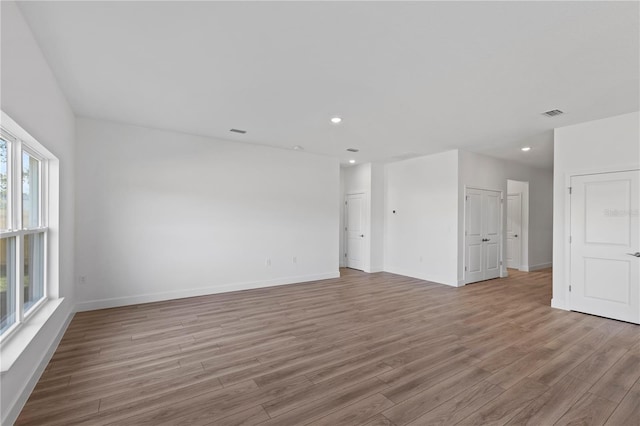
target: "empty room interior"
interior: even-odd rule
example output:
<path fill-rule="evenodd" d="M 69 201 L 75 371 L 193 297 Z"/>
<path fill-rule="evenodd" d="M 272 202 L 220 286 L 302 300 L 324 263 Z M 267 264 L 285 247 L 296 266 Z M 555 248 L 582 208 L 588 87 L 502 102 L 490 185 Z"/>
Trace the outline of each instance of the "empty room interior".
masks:
<path fill-rule="evenodd" d="M 483 2 L 213 1 L 1 1 L 0 172 L 0 421 L 1 425 L 413 425 L 589 425 L 632 426 L 640 424 L 640 1 Z"/>

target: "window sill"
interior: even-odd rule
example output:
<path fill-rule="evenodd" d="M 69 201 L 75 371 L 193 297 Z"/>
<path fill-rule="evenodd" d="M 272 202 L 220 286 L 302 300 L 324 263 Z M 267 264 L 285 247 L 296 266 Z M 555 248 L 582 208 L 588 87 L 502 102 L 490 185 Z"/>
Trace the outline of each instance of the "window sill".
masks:
<path fill-rule="evenodd" d="M 65 298 L 58 298 L 60 299 L 48 300 L 39 307 L 36 312 L 29 316 L 28 320 L 21 324 L 19 329 L 15 330 L 7 340 L 0 343 L 0 373 L 5 373 L 10 370 L 13 365 L 37 335 L 46 323 L 61 306 Z"/>

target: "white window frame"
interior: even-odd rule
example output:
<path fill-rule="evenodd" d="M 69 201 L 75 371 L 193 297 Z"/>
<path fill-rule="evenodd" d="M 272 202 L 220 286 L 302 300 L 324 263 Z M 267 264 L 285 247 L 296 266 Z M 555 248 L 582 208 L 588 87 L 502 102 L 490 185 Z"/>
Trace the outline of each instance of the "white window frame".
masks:
<path fill-rule="evenodd" d="M 0 335 L 0 342 L 4 342 L 12 336 L 49 300 L 48 259 L 48 212 L 48 178 L 49 172 L 47 155 L 41 153 L 37 148 L 18 137 L 4 127 L 0 127 L 1 136 L 8 142 L 7 161 L 7 187 L 8 193 L 7 230 L 0 231 L 0 237 L 5 238 L 15 237 L 15 275 L 13 284 L 15 293 L 15 322 Z M 25 236 L 39 234 L 43 233 L 43 262 L 42 269 L 43 288 L 42 292 L 43 296 L 25 311 L 23 282 L 24 278 L 24 252 L 23 248 Z M 24 228 L 22 206 L 22 160 L 23 152 L 38 160 L 39 164 L 38 177 L 39 182 L 38 195 L 38 226 L 30 228 Z"/>

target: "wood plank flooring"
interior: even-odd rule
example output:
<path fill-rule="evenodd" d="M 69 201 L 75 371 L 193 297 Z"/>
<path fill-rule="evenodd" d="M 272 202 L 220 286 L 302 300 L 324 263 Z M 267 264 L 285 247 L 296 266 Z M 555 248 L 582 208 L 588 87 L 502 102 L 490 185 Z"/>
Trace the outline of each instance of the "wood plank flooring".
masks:
<path fill-rule="evenodd" d="M 560 425 L 573 424 L 623 426 L 640 424 L 640 327 L 603 318 L 551 309 L 551 270 L 528 273 L 510 271 L 510 277 L 454 288 L 387 273 L 368 274 L 344 269 L 338 279 L 117 308 L 77 314 L 17 421 L 19 425 L 344 425 Z"/>

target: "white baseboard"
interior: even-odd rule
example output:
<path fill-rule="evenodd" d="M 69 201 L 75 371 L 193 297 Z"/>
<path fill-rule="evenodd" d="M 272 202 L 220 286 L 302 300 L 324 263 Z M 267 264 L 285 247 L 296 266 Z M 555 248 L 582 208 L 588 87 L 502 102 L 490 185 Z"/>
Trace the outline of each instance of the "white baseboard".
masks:
<path fill-rule="evenodd" d="M 459 279 L 457 282 L 457 286 L 460 287 L 465 286 L 466 284 L 465 280 L 463 279 Z"/>
<path fill-rule="evenodd" d="M 226 284 L 218 286 L 158 293 L 145 294 L 89 301 L 77 303 L 76 308 L 78 312 L 132 305 L 192 297 L 237 291 L 291 284 L 322 280 L 327 279 L 338 278 L 340 275 L 339 271 L 320 274 L 286 277 L 269 280 L 234 283 Z"/>
<path fill-rule="evenodd" d="M 72 308 L 67 316 L 66 320 L 62 324 L 55 335 L 54 339 L 46 352 L 43 353 L 40 360 L 33 370 L 33 373 L 22 389 L 13 403 L 6 411 L 0 420 L 0 424 L 13 425 L 17 419 L 21 411 L 26 403 L 53 355 L 66 331 L 74 315 L 74 311 Z"/>
<path fill-rule="evenodd" d="M 380 266 L 375 266 L 377 267 L 371 267 L 369 272 L 372 273 L 383 272 L 384 270 L 384 268 Z"/>
<path fill-rule="evenodd" d="M 535 265 L 530 265 L 528 268 L 527 272 L 531 272 L 544 269 L 550 268 L 553 266 L 552 262 L 545 262 L 547 263 L 543 263 Z"/>
<path fill-rule="evenodd" d="M 423 280 L 432 282 L 438 284 L 446 285 L 450 286 L 455 287 L 459 286 L 457 278 L 454 282 L 450 282 L 442 277 L 425 274 L 421 272 L 417 271 L 406 270 L 406 269 L 389 266 L 386 266 L 384 270 L 388 272 L 409 277 Z"/>

